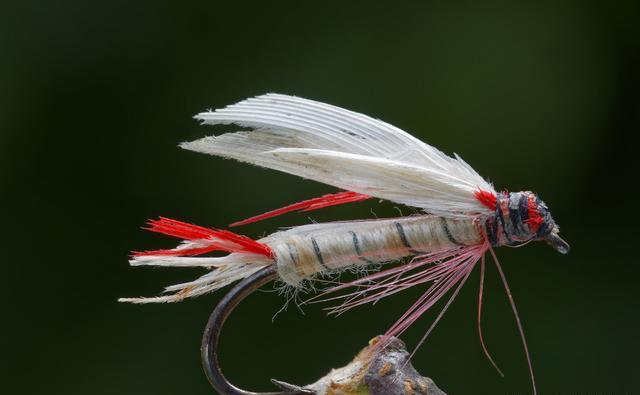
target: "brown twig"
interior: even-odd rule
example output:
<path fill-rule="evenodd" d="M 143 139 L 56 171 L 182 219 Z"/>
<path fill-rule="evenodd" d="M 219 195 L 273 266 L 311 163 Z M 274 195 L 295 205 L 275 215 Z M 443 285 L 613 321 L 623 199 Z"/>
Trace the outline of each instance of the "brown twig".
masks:
<path fill-rule="evenodd" d="M 409 354 L 403 341 L 394 337 L 383 350 L 373 349 L 381 337 L 376 337 L 370 341 L 368 346 L 361 350 L 358 354 L 348 365 L 333 370 L 314 383 L 304 387 L 304 389 L 313 391 L 318 395 L 446 395 L 430 378 L 421 376 L 408 361 Z"/>

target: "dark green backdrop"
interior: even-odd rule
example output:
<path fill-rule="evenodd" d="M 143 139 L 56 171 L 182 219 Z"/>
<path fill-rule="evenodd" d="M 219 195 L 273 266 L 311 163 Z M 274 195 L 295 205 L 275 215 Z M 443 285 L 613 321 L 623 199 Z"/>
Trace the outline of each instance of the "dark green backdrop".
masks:
<path fill-rule="evenodd" d="M 200 367 L 198 348 L 203 325 L 222 292 L 172 305 L 134 306 L 115 303 L 119 296 L 155 295 L 164 285 L 194 278 L 200 271 L 127 267 L 128 251 L 173 246 L 173 240 L 140 231 L 145 219 L 163 215 L 214 227 L 334 189 L 294 177 L 180 150 L 177 143 L 213 133 L 190 118 L 193 114 L 266 92 L 293 94 L 351 108 L 388 121 L 449 153 L 456 151 L 499 188 L 537 191 L 548 204 L 574 250 L 566 257 L 539 243 L 499 252 L 525 324 L 541 394 L 627 394 L 636 393 L 639 351 L 637 227 L 637 160 L 640 92 L 638 9 L 629 2 L 497 2 L 488 4 L 436 2 L 320 2 L 116 1 L 56 1 L 3 4 L 0 20 L 0 175 L 2 226 L 2 389 L 7 394 L 212 394 Z M 229 378 L 250 389 L 269 390 L 269 377 L 305 384 L 346 361 L 373 336 L 383 332 L 421 292 L 417 289 L 336 318 L 325 317 L 319 305 L 307 307 L 303 316 L 294 307 L 270 320 L 285 300 L 274 293 L 260 293 L 243 304 L 227 325 L 221 351 Z M 477 272 L 413 362 L 450 394 L 524 394 L 530 391 L 526 365 L 514 322 L 494 269 L 488 271 L 485 338 L 507 377 L 501 380 L 484 358 L 475 331 Z M 398 215 L 391 203 L 369 202 L 324 210 L 309 216 L 318 221 Z M 254 238 L 283 226 L 309 222 L 307 215 L 290 215 L 241 229 Z M 434 316 L 429 313 L 404 336 L 410 346 L 416 343 Z"/>

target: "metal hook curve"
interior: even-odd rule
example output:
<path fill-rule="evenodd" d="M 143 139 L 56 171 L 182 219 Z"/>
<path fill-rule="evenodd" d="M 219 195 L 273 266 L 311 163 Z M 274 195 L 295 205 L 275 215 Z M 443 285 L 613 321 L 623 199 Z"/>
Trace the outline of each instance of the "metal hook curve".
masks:
<path fill-rule="evenodd" d="M 313 394 L 313 391 L 305 390 L 297 386 L 273 380 L 271 381 L 285 390 L 280 392 L 253 392 L 240 389 L 229 382 L 223 374 L 218 361 L 218 345 L 222 328 L 226 320 L 231 313 L 245 298 L 263 285 L 278 278 L 276 269 L 273 265 L 263 269 L 244 279 L 232 288 L 221 300 L 211 314 L 203 334 L 201 345 L 201 358 L 205 373 L 212 387 L 222 395 L 292 395 Z"/>

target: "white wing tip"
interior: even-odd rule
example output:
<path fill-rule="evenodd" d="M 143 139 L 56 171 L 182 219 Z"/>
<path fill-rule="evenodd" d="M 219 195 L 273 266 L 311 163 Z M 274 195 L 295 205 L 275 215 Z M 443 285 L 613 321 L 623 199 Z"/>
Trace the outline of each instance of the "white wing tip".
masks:
<path fill-rule="evenodd" d="M 206 147 L 215 140 L 216 136 L 208 136 L 196 140 L 190 141 L 181 142 L 178 147 L 186 150 L 198 152 L 202 152 L 206 153 Z"/>
<path fill-rule="evenodd" d="M 203 123 L 207 123 L 208 117 L 211 115 L 223 110 L 239 105 L 239 104 L 255 100 L 268 99 L 280 99 L 289 98 L 302 99 L 297 96 L 278 93 L 272 92 L 268 92 L 263 94 L 258 95 L 247 98 L 227 106 L 220 109 L 212 109 L 210 108 L 193 116 L 193 118 Z M 302 100 L 308 100 L 307 98 Z"/>
<path fill-rule="evenodd" d="M 199 140 L 195 140 L 193 141 L 185 141 L 178 144 L 178 147 L 183 149 L 188 150 L 194 151 L 195 142 Z"/>

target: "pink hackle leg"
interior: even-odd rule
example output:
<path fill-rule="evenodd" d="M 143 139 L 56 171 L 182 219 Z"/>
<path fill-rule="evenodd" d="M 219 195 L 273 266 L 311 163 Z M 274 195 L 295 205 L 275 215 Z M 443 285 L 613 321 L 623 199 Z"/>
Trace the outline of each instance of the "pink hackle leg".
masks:
<path fill-rule="evenodd" d="M 446 274 L 432 285 L 429 289 L 400 319 L 395 325 L 387 331 L 385 338 L 387 339 L 391 336 L 397 336 L 405 331 L 411 325 L 426 311 L 430 308 L 453 287 L 457 284 L 456 289 L 419 343 L 415 348 L 410 357 L 412 357 L 415 352 L 424 342 L 435 327 L 457 295 L 464 284 L 476 263 L 479 259 L 481 255 L 476 257 L 472 255 L 463 259 L 453 268 Z"/>
<path fill-rule="evenodd" d="M 537 395 L 537 392 L 534 374 L 532 364 L 522 324 L 518 314 L 514 299 L 511 292 L 509 287 L 505 276 L 501 266 L 495 253 L 492 247 L 489 247 L 489 250 L 492 256 L 500 276 L 509 300 L 516 322 L 520 335 L 525 353 L 532 383 L 533 395 Z"/>
<path fill-rule="evenodd" d="M 401 334 L 425 312 L 443 296 L 458 280 L 460 269 L 453 268 L 434 283 L 429 288 L 403 315 L 388 331 L 388 336 L 397 336 Z"/>
<path fill-rule="evenodd" d="M 460 282 L 447 302 L 433 322 L 427 331 L 420 340 L 414 348 L 412 352 L 407 360 L 407 362 L 411 360 L 414 355 L 419 347 L 424 343 L 429 335 L 435 327 L 456 297 L 468 278 L 473 268 L 473 264 L 468 268 L 466 269 L 466 273 L 461 281 L 458 279 L 455 280 Z"/>
<path fill-rule="evenodd" d="M 318 300 L 322 301 L 329 301 L 339 299 L 349 299 L 342 304 L 328 309 L 334 314 L 341 313 L 361 304 L 377 301 L 381 298 L 394 294 L 412 286 L 440 278 L 453 269 L 465 257 L 455 257 L 452 261 L 409 275 L 401 280 L 399 279 L 413 269 L 433 263 L 440 260 L 448 258 L 459 250 L 433 254 L 428 258 L 415 260 L 410 263 L 369 275 L 360 279 L 339 285 L 323 292 L 323 294 L 312 298 L 307 302 L 348 287 L 363 287 L 363 289 L 344 295 Z M 417 301 L 413 308 L 417 307 L 421 301 Z M 367 296 L 371 291 L 376 293 Z"/>
<path fill-rule="evenodd" d="M 503 373 L 494 360 L 490 354 L 484 340 L 482 331 L 481 322 L 482 310 L 483 294 L 484 284 L 485 262 L 485 256 L 483 255 L 481 259 L 480 266 L 480 280 L 479 285 L 478 308 L 477 325 L 480 342 L 485 355 L 490 362 L 500 375 L 501 377 L 505 377 Z"/>

